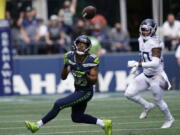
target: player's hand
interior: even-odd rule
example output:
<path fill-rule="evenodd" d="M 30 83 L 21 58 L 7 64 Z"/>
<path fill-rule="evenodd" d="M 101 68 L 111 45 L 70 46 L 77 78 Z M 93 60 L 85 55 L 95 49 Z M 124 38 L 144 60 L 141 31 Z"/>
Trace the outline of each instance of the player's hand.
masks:
<path fill-rule="evenodd" d="M 138 67 L 136 66 L 131 69 L 129 74 L 134 74 L 134 76 L 137 72 Z"/>
<path fill-rule="evenodd" d="M 130 61 L 128 61 L 128 67 L 138 67 L 139 66 L 139 62 L 132 60 Z"/>
<path fill-rule="evenodd" d="M 67 65 L 67 68 L 68 74 L 71 70 L 71 66 L 69 65 Z"/>
<path fill-rule="evenodd" d="M 86 72 L 76 71 L 72 71 L 73 76 L 76 77 L 80 78 L 84 76 L 85 74 L 86 76 Z"/>
<path fill-rule="evenodd" d="M 127 77 L 127 84 L 130 84 L 134 79 L 137 75 L 138 73 L 138 67 L 136 66 L 134 67 L 132 67 L 130 71 L 128 76 Z"/>

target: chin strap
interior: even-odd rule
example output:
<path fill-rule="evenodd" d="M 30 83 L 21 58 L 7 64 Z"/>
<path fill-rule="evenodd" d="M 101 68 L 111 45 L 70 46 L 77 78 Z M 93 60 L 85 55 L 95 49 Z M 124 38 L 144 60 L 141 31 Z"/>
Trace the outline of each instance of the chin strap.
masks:
<path fill-rule="evenodd" d="M 76 47 L 76 53 L 79 55 L 85 55 L 87 52 L 88 54 L 89 46 L 84 52 L 78 51 Z"/>

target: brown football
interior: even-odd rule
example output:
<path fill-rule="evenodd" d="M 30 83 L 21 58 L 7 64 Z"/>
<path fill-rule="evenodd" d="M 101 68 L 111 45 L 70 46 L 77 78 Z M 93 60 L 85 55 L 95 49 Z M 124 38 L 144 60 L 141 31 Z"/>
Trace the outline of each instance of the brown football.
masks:
<path fill-rule="evenodd" d="M 96 14 L 96 8 L 93 6 L 88 6 L 84 8 L 82 12 L 82 17 L 86 19 L 92 19 Z"/>

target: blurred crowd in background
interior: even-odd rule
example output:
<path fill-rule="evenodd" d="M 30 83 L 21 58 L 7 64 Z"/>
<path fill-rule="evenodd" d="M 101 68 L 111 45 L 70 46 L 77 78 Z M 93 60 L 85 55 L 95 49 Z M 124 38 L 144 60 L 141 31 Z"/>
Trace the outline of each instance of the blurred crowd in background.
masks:
<path fill-rule="evenodd" d="M 27 6 L 19 13 L 18 18 L 14 19 L 11 14 L 12 13 L 7 11 L 6 16 L 10 23 L 12 30 L 12 41 L 14 48 L 14 53 L 18 55 L 49 54 L 62 54 L 72 49 L 72 45 L 75 38 L 80 35 L 84 34 L 88 35 L 92 42 L 93 48 L 92 46 L 91 52 L 96 54 L 100 56 L 106 53 L 138 51 L 132 47 L 132 42 L 138 43 L 137 37 L 130 37 L 130 33 L 126 30 L 122 30 L 120 22 L 115 22 L 113 26 L 109 25 L 107 20 L 102 14 L 98 14 L 91 20 L 86 20 L 80 17 L 75 17 L 76 13 L 76 0 L 69 1 L 65 0 L 62 8 L 60 8 L 59 13 L 51 15 L 48 22 L 46 22 L 42 19 L 36 17 L 36 9 L 31 6 Z M 174 14 L 170 13 L 167 16 L 167 20 L 160 26 L 158 31 L 160 32 L 165 43 L 166 51 L 175 51 L 180 43 L 180 20 L 176 19 Z"/>

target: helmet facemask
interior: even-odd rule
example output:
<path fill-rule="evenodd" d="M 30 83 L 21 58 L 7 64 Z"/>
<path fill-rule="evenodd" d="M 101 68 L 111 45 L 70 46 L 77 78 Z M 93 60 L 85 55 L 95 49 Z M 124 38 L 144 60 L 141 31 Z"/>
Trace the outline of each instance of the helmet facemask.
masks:
<path fill-rule="evenodd" d="M 84 55 L 88 53 L 91 47 L 91 43 L 88 41 L 87 43 L 87 40 L 78 39 L 80 40 L 75 40 L 74 43 L 75 48 L 74 48 L 76 53 L 79 55 Z"/>
<path fill-rule="evenodd" d="M 87 44 L 82 42 L 77 42 L 75 46 L 76 53 L 79 55 L 83 55 L 87 54 L 90 48 L 91 47 Z M 85 46 L 86 48 L 85 50 L 82 46 Z M 85 45 L 82 45 L 83 44 Z"/>
<path fill-rule="evenodd" d="M 77 38 L 74 42 L 74 46 L 75 52 L 79 55 L 83 55 L 88 54 L 89 51 L 91 47 L 91 43 L 87 36 L 81 36 Z M 84 48 L 85 47 L 87 48 Z"/>

